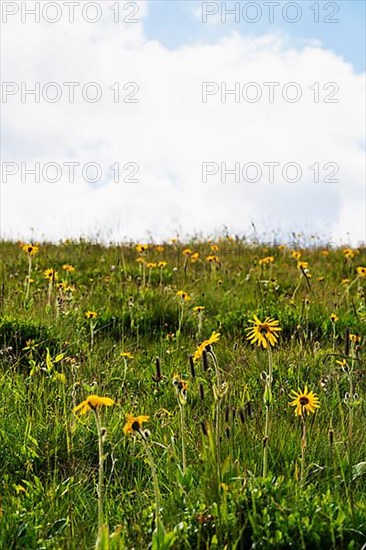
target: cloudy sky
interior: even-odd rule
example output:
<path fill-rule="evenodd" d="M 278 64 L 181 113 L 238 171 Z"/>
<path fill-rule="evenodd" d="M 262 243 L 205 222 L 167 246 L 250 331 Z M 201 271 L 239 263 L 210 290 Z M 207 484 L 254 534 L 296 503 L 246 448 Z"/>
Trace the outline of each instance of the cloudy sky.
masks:
<path fill-rule="evenodd" d="M 264 2 L 207 2 L 193 1 L 83 2 L 2 2 L 2 85 L 1 104 L 2 118 L 1 237 L 28 240 L 57 240 L 69 237 L 87 237 L 110 241 L 192 235 L 215 235 L 226 229 L 233 234 L 253 234 L 253 224 L 259 237 L 287 241 L 292 231 L 313 234 L 333 243 L 365 241 L 365 96 L 364 35 L 365 2 L 357 0 L 330 2 Z"/>

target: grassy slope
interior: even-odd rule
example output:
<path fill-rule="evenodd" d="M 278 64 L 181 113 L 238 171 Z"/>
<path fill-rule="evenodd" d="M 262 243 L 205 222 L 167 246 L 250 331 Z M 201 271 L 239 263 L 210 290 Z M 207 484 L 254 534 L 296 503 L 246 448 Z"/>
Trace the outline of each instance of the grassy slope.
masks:
<path fill-rule="evenodd" d="M 153 531 L 154 497 L 150 471 L 140 441 L 122 434 L 126 413 L 150 415 L 151 446 L 158 473 L 165 528 L 176 531 L 175 548 L 278 548 L 361 548 L 366 539 L 366 469 L 359 463 L 366 462 L 365 413 L 366 371 L 364 353 L 366 330 L 365 279 L 354 282 L 348 293 L 342 278 L 356 279 L 356 266 L 366 266 L 366 250 L 361 250 L 353 260 L 346 260 L 341 249 L 329 250 L 327 257 L 317 248 L 303 250 L 301 259 L 308 261 L 312 276 L 308 284 L 288 249 L 251 245 L 226 239 L 218 242 L 220 264 L 209 264 L 204 258 L 212 253 L 209 243 L 194 242 L 187 245 L 202 258 L 184 268 L 183 244 L 167 245 L 162 253 L 153 246 L 144 254 L 146 261 L 166 260 L 166 268 L 146 270 L 146 284 L 134 245 L 108 248 L 84 242 L 42 246 L 33 260 L 30 302 L 24 305 L 24 282 L 28 268 L 27 255 L 14 243 L 1 243 L 0 390 L 0 489 L 2 513 L 0 521 L 0 548 L 86 549 L 94 546 L 97 528 L 96 482 L 98 467 L 97 440 L 92 414 L 79 420 L 71 410 L 90 393 L 114 397 L 117 406 L 102 411 L 103 424 L 107 427 L 105 474 L 107 483 L 106 505 L 111 530 L 121 524 L 120 548 L 147 548 Z M 278 318 L 282 329 L 280 344 L 274 349 L 273 402 L 271 421 L 269 479 L 261 479 L 264 418 L 262 371 L 267 369 L 267 351 L 249 345 L 244 332 L 253 314 Z M 221 480 L 217 480 L 216 450 L 209 440 L 215 429 L 214 369 L 204 370 L 200 362 L 196 366 L 196 375 L 193 379 L 187 356 L 214 330 L 219 330 L 222 338 L 213 346 L 228 390 L 220 403 L 220 450 Z M 301 425 L 288 404 L 290 391 L 306 385 L 319 395 L 321 407 L 307 422 L 306 485 L 299 482 Z M 188 470 L 182 477 L 179 411 L 171 379 L 176 371 L 189 381 L 185 436 Z M 343 399 L 349 388 L 349 378 L 335 361 L 344 358 L 346 329 L 363 339 L 356 349 L 352 379 L 356 399 L 353 407 Z M 64 299 L 63 312 L 56 308 L 57 289 L 52 289 L 51 306 L 47 306 L 48 283 L 42 273 L 49 266 L 58 270 L 59 278 L 75 286 L 69 301 Z M 183 288 L 192 299 L 184 305 L 183 327 L 177 339 L 179 301 L 175 292 Z M 94 345 L 91 351 L 90 322 L 85 317 L 86 310 L 95 310 Z M 198 318 L 192 307 L 204 305 L 202 333 L 198 335 Z M 153 380 L 157 355 L 161 361 L 163 379 L 159 384 Z M 121 351 L 132 352 L 125 376 Z M 274 264 L 259 266 L 259 259 L 273 254 Z M 68 274 L 61 269 L 64 263 L 75 265 L 75 272 Z M 353 415 L 352 447 L 349 443 L 349 415 Z M 47 349 L 51 360 L 63 352 L 61 361 L 46 364 Z M 334 311 L 340 317 L 334 328 L 328 316 Z M 203 434 L 202 421 L 210 435 Z"/>

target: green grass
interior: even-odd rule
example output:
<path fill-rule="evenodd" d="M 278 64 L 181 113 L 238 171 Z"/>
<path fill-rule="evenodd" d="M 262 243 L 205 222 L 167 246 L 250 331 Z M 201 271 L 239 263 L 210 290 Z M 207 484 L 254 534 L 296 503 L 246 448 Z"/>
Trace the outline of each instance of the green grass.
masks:
<path fill-rule="evenodd" d="M 309 262 L 310 278 L 306 279 L 291 256 L 292 250 L 222 239 L 214 253 L 207 242 L 165 244 L 161 253 L 152 244 L 144 255 L 147 262 L 167 261 L 167 267 L 142 270 L 134 245 L 105 247 L 87 242 L 65 242 L 58 245 L 42 244 L 32 261 L 30 292 L 25 301 L 28 256 L 17 244 L 1 242 L 0 335 L 0 549 L 94 549 L 98 533 L 98 440 L 93 414 L 75 416 L 72 408 L 91 394 L 114 398 L 115 406 L 99 409 L 107 434 L 104 442 L 105 510 L 111 535 L 110 548 L 158 548 L 155 526 L 155 496 L 150 466 L 140 437 L 123 435 L 127 413 L 149 415 L 150 447 L 157 473 L 161 499 L 161 519 L 168 534 L 159 548 L 190 549 L 361 549 L 366 542 L 366 453 L 365 412 L 366 369 L 364 349 L 366 333 L 366 278 L 357 277 L 356 266 L 366 266 L 366 249 L 347 261 L 341 248 L 329 249 L 326 256 L 319 247 L 303 248 L 301 259 Z M 273 350 L 273 401 L 270 408 L 269 477 L 262 478 L 263 440 L 265 417 L 263 372 L 269 368 L 266 350 L 250 345 L 244 332 L 253 316 L 278 318 L 282 329 L 279 343 Z M 321 408 L 307 418 L 307 442 L 305 460 L 305 478 L 301 484 L 301 422 L 289 405 L 291 390 L 306 386 L 318 395 Z M 226 384 L 226 393 L 215 399 L 217 376 L 210 357 L 207 371 L 201 361 L 196 363 L 193 377 L 188 358 L 215 329 L 222 337 L 212 346 L 218 361 L 220 382 Z M 180 410 L 172 381 L 176 373 L 189 382 L 184 428 L 187 468 L 183 473 Z M 42 272 L 51 267 L 59 272 L 48 303 L 48 283 Z M 175 292 L 182 289 L 192 298 L 183 304 L 183 322 L 178 332 L 181 303 Z M 192 264 L 183 253 L 185 246 L 200 253 L 200 260 Z M 200 334 L 197 314 L 192 307 L 205 306 Z M 63 280 L 74 288 L 68 292 L 55 288 Z M 352 369 L 350 375 L 335 361 L 344 359 Z M 260 265 L 259 259 L 274 255 L 274 264 Z M 125 370 L 121 351 L 133 353 Z M 162 379 L 156 380 L 156 357 L 160 358 Z M 210 264 L 204 258 L 213 252 L 221 262 Z M 362 341 L 351 345 L 347 333 L 359 335 Z M 89 309 L 99 314 L 92 322 L 84 316 Z M 67 274 L 61 267 L 71 263 L 76 271 Z M 329 316 L 334 312 L 339 318 L 334 327 Z M 91 349 L 91 322 L 93 326 L 93 345 Z"/>

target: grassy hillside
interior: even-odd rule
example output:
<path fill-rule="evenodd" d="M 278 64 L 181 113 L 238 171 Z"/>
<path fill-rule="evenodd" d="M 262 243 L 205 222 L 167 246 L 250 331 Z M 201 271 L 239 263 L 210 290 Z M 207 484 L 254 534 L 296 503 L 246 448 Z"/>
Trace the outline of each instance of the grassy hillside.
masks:
<path fill-rule="evenodd" d="M 0 549 L 75 549 L 104 548 L 204 549 L 208 548 L 269 549 L 361 549 L 366 542 L 366 366 L 365 362 L 366 312 L 366 250 L 254 245 L 228 238 L 216 241 L 102 247 L 88 242 L 30 245 L 0 242 L 1 259 L 0 374 Z M 253 326 L 254 342 L 247 339 Z"/>

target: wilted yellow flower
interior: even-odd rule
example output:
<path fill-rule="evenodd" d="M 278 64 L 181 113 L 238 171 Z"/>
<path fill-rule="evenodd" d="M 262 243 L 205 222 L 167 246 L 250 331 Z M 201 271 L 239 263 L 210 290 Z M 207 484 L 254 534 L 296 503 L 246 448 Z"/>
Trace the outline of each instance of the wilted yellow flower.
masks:
<path fill-rule="evenodd" d="M 215 331 L 214 330 L 209 339 L 207 339 L 200 344 L 197 348 L 193 355 L 194 362 L 195 361 L 199 360 L 202 356 L 204 350 L 205 352 L 205 349 L 218 341 L 220 337 L 220 333 Z"/>
<path fill-rule="evenodd" d="M 58 275 L 57 271 L 52 268 L 47 268 L 49 269 L 44 270 L 43 274 L 45 278 L 50 280 L 53 281 L 57 280 L 58 279 Z"/>
<path fill-rule="evenodd" d="M 254 344 L 257 343 L 258 346 L 262 346 L 264 348 L 268 348 L 268 344 L 274 346 L 277 344 L 278 332 L 282 330 L 279 326 L 279 321 L 268 317 L 262 323 L 256 315 L 253 315 L 253 320 L 249 321 L 254 324 L 254 326 L 246 329 L 248 332 L 247 340 Z"/>
<path fill-rule="evenodd" d="M 74 406 L 73 412 L 83 415 L 91 410 L 95 410 L 101 406 L 112 406 L 116 402 L 112 399 L 107 397 L 100 397 L 96 395 L 89 395 L 88 398 L 75 407 Z"/>
<path fill-rule="evenodd" d="M 149 421 L 149 416 L 144 415 L 140 415 L 136 417 L 132 416 L 134 415 L 127 414 L 127 421 L 123 429 L 124 434 L 127 435 L 131 433 L 138 432 L 140 432 L 142 427 L 144 423 Z"/>
<path fill-rule="evenodd" d="M 180 404 L 183 405 L 186 403 L 187 399 L 188 386 L 188 382 L 184 381 L 177 373 L 173 377 L 173 384 L 175 387 L 176 393 Z"/>
<path fill-rule="evenodd" d="M 97 317 L 98 316 L 97 312 L 96 312 L 92 310 L 87 310 L 89 311 L 85 312 L 85 317 L 88 319 L 93 319 Z"/>
<path fill-rule="evenodd" d="M 176 293 L 176 296 L 180 297 L 183 301 L 190 301 L 191 299 L 187 292 L 186 292 L 182 290 L 178 290 Z"/>
<path fill-rule="evenodd" d="M 22 250 L 30 256 L 32 256 L 36 255 L 39 250 L 39 247 L 40 246 L 29 243 L 30 244 L 23 244 L 22 246 Z"/>
<path fill-rule="evenodd" d="M 357 266 L 357 271 L 358 275 L 362 277 L 362 278 L 366 278 L 366 267 L 360 266 L 358 268 Z"/>
<path fill-rule="evenodd" d="M 130 352 L 121 352 L 120 355 L 123 358 L 129 359 L 133 359 L 134 357 L 132 353 Z"/>
<path fill-rule="evenodd" d="M 304 416 L 305 410 L 308 415 L 315 412 L 316 408 L 320 407 L 318 398 L 314 392 L 309 392 L 305 385 L 305 390 L 301 392 L 300 388 L 296 393 L 293 389 L 289 398 L 294 399 L 288 405 L 296 407 L 294 412 L 296 416 Z"/>
<path fill-rule="evenodd" d="M 64 264 L 61 268 L 67 272 L 71 273 L 75 271 L 75 267 L 69 264 Z"/>

